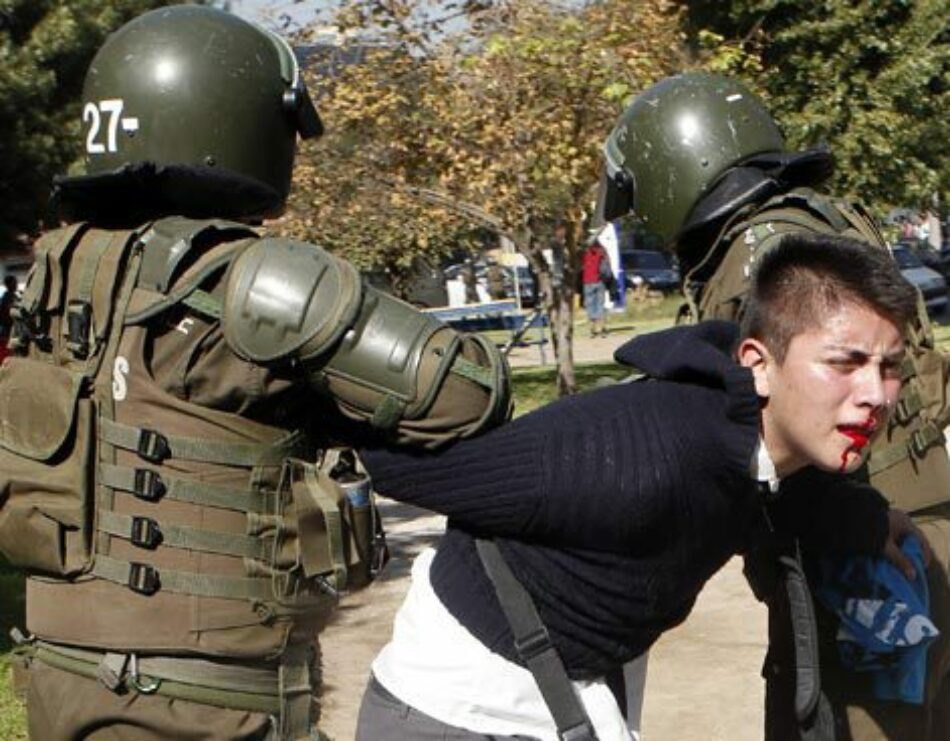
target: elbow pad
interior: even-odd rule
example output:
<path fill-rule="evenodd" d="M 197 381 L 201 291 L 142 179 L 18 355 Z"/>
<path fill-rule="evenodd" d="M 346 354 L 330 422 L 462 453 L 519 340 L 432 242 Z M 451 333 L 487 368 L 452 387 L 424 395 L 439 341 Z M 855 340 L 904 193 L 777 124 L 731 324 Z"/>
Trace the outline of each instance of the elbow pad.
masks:
<path fill-rule="evenodd" d="M 354 418 L 366 420 L 379 429 L 395 431 L 397 438 L 416 444 L 436 446 L 455 438 L 468 436 L 506 419 L 510 412 L 510 390 L 507 364 L 493 344 L 478 336 L 464 336 L 436 319 L 385 293 L 366 286 L 359 315 L 336 349 L 321 367 L 314 369 L 314 378 L 323 385 L 344 413 Z"/>
<path fill-rule="evenodd" d="M 249 246 L 232 264 L 228 278 L 222 324 L 225 339 L 238 355 L 257 364 L 294 360 L 301 361 L 314 383 L 330 395 L 347 416 L 371 422 L 377 429 L 394 430 L 407 441 L 434 445 L 471 434 L 505 419 L 510 413 L 510 390 L 507 364 L 493 344 L 477 336 L 463 336 L 434 318 L 389 295 L 362 284 L 355 267 L 313 245 L 281 239 L 263 239 Z"/>

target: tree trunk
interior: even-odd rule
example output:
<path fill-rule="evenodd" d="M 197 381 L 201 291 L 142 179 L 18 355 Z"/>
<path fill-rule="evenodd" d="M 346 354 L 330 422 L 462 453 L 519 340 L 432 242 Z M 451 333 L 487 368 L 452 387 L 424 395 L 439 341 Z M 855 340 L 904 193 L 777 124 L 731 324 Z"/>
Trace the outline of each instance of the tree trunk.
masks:
<path fill-rule="evenodd" d="M 538 278 L 544 308 L 549 321 L 557 372 L 556 378 L 558 395 L 562 396 L 575 393 L 577 389 L 573 353 L 573 288 L 567 276 L 574 274 L 571 270 L 564 271 L 559 267 L 549 265 L 540 250 L 535 250 L 529 258 Z"/>
<path fill-rule="evenodd" d="M 563 285 L 554 291 L 553 306 L 549 312 L 557 366 L 557 385 L 558 395 L 562 396 L 575 393 L 577 389 L 574 363 L 573 346 L 573 291 L 569 286 Z"/>

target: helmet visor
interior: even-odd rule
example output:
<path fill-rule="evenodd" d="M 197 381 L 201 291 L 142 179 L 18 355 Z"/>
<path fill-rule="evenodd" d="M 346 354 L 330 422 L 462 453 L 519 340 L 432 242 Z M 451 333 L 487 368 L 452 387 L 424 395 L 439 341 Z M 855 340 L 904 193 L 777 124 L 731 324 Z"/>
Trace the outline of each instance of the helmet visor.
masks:
<path fill-rule="evenodd" d="M 607 142 L 604 148 L 604 169 L 599 185 L 593 223 L 598 226 L 629 214 L 634 210 L 635 190 L 632 176 L 626 171 L 614 150 L 611 137 Z"/>
<path fill-rule="evenodd" d="M 288 87 L 285 93 L 283 102 L 284 108 L 291 117 L 298 133 L 304 139 L 316 138 L 324 134 L 324 127 L 310 96 L 296 57 L 289 43 L 282 36 L 266 30 L 278 53 L 281 69 L 281 75 Z"/>

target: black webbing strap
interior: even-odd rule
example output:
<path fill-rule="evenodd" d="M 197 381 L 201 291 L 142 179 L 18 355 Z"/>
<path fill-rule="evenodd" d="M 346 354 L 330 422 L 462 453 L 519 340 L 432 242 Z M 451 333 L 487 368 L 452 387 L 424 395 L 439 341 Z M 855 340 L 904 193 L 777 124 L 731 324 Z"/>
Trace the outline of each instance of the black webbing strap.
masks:
<path fill-rule="evenodd" d="M 800 722 L 805 721 L 817 707 L 820 688 L 817 626 L 806 578 L 802 566 L 797 544 L 792 552 L 779 557 L 788 601 L 794 644 L 796 674 L 795 709 Z"/>
<path fill-rule="evenodd" d="M 495 543 L 491 541 L 476 539 L 476 547 L 483 566 L 493 585 L 514 637 L 515 649 L 532 674 L 545 702 L 555 721 L 559 738 L 565 741 L 596 741 L 597 737 L 592 724 L 568 676 L 562 661 L 557 652 L 530 596 L 511 571 Z"/>

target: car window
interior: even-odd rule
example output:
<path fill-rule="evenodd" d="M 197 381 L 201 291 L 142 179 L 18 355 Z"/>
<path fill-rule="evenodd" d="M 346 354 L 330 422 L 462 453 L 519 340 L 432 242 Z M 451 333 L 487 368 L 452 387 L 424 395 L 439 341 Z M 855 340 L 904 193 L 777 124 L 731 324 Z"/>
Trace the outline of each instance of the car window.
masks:
<path fill-rule="evenodd" d="M 907 249 L 899 247 L 895 247 L 893 250 L 893 255 L 900 269 L 908 269 L 921 267 L 922 265 L 921 261 Z"/>
<path fill-rule="evenodd" d="M 661 270 L 670 269 L 670 264 L 667 256 L 660 252 L 644 251 L 639 252 L 630 252 L 621 254 L 621 262 L 625 270 L 635 270 L 639 269 L 654 270 Z"/>

